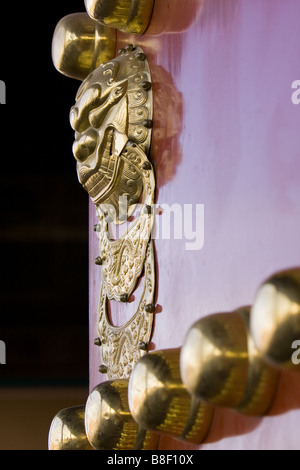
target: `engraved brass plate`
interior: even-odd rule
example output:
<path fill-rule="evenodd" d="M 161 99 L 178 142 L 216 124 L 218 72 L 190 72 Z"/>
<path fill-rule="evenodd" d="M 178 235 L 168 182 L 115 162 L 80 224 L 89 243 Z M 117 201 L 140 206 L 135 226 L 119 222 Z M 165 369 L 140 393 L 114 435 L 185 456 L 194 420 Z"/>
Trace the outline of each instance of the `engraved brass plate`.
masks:
<path fill-rule="evenodd" d="M 121 49 L 117 58 L 102 64 L 89 75 L 79 88 L 75 103 L 70 112 L 70 121 L 75 133 L 73 152 L 77 162 L 77 172 L 79 180 L 95 205 L 99 223 L 95 228 L 99 238 L 99 255 L 95 263 L 101 265 L 102 276 L 98 314 L 98 327 L 103 363 L 101 369 L 111 379 L 127 378 L 139 358 L 145 354 L 146 347 L 139 349 L 139 344 L 148 345 L 151 336 L 154 310 L 153 305 L 155 289 L 155 271 L 153 243 L 151 239 L 154 217 L 151 210 L 155 195 L 155 180 L 153 168 L 147 157 L 150 148 L 153 112 L 151 78 L 149 66 L 146 56 L 141 48 L 130 45 L 125 49 Z M 123 327 L 115 327 L 110 323 L 107 310 L 107 300 L 127 302 L 142 274 L 144 285 L 138 308 L 131 319 Z M 135 219 L 119 239 L 111 240 L 109 234 L 109 224 L 122 224 L 127 221 L 135 209 L 140 209 Z"/>
<path fill-rule="evenodd" d="M 109 27 L 118 29 L 127 33 L 142 34 L 144 33 L 148 26 L 151 18 L 154 2 L 154 0 L 113 0 L 115 1 L 107 0 L 85 0 L 85 6 L 88 13 L 93 20 Z"/>

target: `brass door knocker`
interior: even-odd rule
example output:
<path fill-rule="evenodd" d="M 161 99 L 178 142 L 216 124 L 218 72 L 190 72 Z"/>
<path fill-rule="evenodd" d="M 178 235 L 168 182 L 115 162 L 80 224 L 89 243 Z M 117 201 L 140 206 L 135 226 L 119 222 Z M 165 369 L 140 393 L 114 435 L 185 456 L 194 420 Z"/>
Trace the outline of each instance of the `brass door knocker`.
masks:
<path fill-rule="evenodd" d="M 75 132 L 75 140 L 73 146 L 73 153 L 77 162 L 77 173 L 79 181 L 87 192 L 95 206 L 98 220 L 95 230 L 99 238 L 99 254 L 94 263 L 101 265 L 102 277 L 100 291 L 97 326 L 99 338 L 96 343 L 101 347 L 102 365 L 98 369 L 110 379 L 128 378 L 131 371 L 140 357 L 145 354 L 151 336 L 154 310 L 155 278 L 154 252 L 151 237 L 154 219 L 152 212 L 155 194 L 155 178 L 153 168 L 147 156 L 150 148 L 152 130 L 153 106 L 151 75 L 146 55 L 141 48 L 130 45 L 120 50 L 118 56 L 99 65 L 91 71 L 87 63 L 89 58 L 91 67 L 96 66 L 99 60 L 95 55 L 95 50 L 100 51 L 94 44 L 91 29 L 90 46 L 92 53 L 86 56 L 85 73 L 90 72 L 80 85 L 74 105 L 70 111 L 70 123 Z M 137 310 L 129 321 L 121 327 L 115 327 L 110 322 L 107 309 L 107 301 L 127 302 L 143 274 L 144 286 Z M 85 29 L 91 20 L 84 14 L 75 14 L 75 23 L 68 18 L 62 20 L 54 35 L 53 46 L 59 70 L 66 63 L 72 62 L 69 51 L 64 48 L 64 41 L 68 34 L 64 28 L 79 28 L 80 23 Z M 109 234 L 109 224 L 124 224 L 135 210 L 139 213 L 122 236 L 115 240 L 111 240 Z M 70 75 L 80 77 L 81 73 L 74 72 L 75 65 Z M 75 62 L 78 66 L 78 51 L 76 47 Z"/>
<path fill-rule="evenodd" d="M 148 344 L 152 333 L 153 311 L 149 312 L 149 305 L 153 304 L 155 286 L 153 250 L 151 236 L 153 217 L 150 209 L 154 202 L 155 181 L 153 168 L 147 157 L 150 146 L 152 122 L 152 100 L 151 77 L 148 63 L 145 55 L 141 48 L 130 45 L 125 49 L 121 50 L 118 57 L 100 66 L 91 73 L 79 88 L 75 104 L 70 111 L 70 120 L 75 133 L 75 140 L 73 150 L 77 163 L 77 172 L 79 180 L 96 206 L 99 223 L 96 229 L 100 240 L 99 253 L 95 263 L 102 266 L 102 276 L 98 314 L 98 334 L 100 339 L 103 363 L 100 369 L 111 379 L 128 377 L 136 362 L 146 352 L 138 347 L 140 343 Z M 115 327 L 110 323 L 107 310 L 107 299 L 125 303 L 133 292 L 138 280 L 144 271 L 144 288 L 138 309 L 128 323 L 121 327 Z M 110 240 L 108 228 L 109 222 L 119 224 L 128 220 L 138 202 L 141 208 L 139 215 L 118 240 Z"/>

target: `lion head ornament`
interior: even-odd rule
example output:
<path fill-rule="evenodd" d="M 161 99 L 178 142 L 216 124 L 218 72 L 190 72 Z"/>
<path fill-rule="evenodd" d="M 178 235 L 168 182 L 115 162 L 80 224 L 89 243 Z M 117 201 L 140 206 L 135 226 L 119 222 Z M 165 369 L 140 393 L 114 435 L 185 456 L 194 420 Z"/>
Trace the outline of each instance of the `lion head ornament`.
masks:
<path fill-rule="evenodd" d="M 96 206 L 108 209 L 113 221 L 117 223 L 127 220 L 136 203 L 140 202 L 145 203 L 145 180 L 143 176 L 143 169 L 149 171 L 151 166 L 147 158 L 150 146 L 152 122 L 152 93 L 150 72 L 147 60 L 143 50 L 129 45 L 126 49 L 122 49 L 116 58 L 99 66 L 82 83 L 78 91 L 75 104 L 70 110 L 70 123 L 75 132 L 75 140 L 73 146 L 73 152 L 77 162 L 77 169 L 78 179 Z"/>
<path fill-rule="evenodd" d="M 77 162 L 77 174 L 80 182 L 89 195 L 96 208 L 97 217 L 99 222 L 96 227 L 99 239 L 99 254 L 95 263 L 101 265 L 101 280 L 97 330 L 101 341 L 101 355 L 104 366 L 101 370 L 105 372 L 109 378 L 123 378 L 128 376 L 134 365 L 145 351 L 139 348 L 139 344 L 148 344 L 151 336 L 153 317 L 153 306 L 155 290 L 155 273 L 153 243 L 151 238 L 154 216 L 152 209 L 154 202 L 155 181 L 153 168 L 147 156 L 150 149 L 153 113 L 151 74 L 146 56 L 141 48 L 130 45 L 120 51 L 116 58 L 102 64 L 91 72 L 81 85 L 77 93 L 75 104 L 70 111 L 70 123 L 75 132 L 73 152 Z M 114 327 L 110 322 L 107 307 L 107 300 L 127 302 L 143 274 L 144 285 L 138 307 L 129 321 L 122 328 Z M 136 208 L 134 220 L 130 222 L 121 236 L 114 240 L 109 237 L 109 223 L 120 224 L 128 220 Z"/>

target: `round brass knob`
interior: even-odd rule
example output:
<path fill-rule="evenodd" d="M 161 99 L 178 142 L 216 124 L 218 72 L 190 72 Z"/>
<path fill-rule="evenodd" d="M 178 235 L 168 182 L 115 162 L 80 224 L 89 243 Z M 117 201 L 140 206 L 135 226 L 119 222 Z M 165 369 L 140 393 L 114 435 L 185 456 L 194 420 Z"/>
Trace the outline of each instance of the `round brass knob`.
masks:
<path fill-rule="evenodd" d="M 128 33 L 143 34 L 148 26 L 152 15 L 154 0 L 113 0 L 115 1 L 107 0 L 85 0 L 85 6 L 88 13 L 92 19 L 107 26 L 121 30 Z"/>
<path fill-rule="evenodd" d="M 180 363 L 182 380 L 191 394 L 211 404 L 232 408 L 244 414 L 255 415 L 265 414 L 270 407 L 275 393 L 278 375 L 277 371 L 265 363 L 255 347 L 251 337 L 249 325 L 250 307 L 245 307 L 230 313 L 221 313 L 207 316 L 194 324 L 187 333 L 181 352 Z"/>
<path fill-rule="evenodd" d="M 73 407 L 61 410 L 53 419 L 50 428 L 48 438 L 48 450 L 93 450 L 87 438 L 85 431 L 84 419 L 85 407 L 84 405 L 81 406 Z"/>
<path fill-rule="evenodd" d="M 128 405 L 128 380 L 115 380 L 104 382 L 95 387 L 90 394 L 86 403 L 85 412 L 85 428 L 88 439 L 93 448 L 97 450 L 156 450 L 158 443 L 158 436 L 143 429 L 135 422 L 130 413 Z"/>
<path fill-rule="evenodd" d="M 91 72 L 101 64 L 110 60 L 115 57 L 116 31 L 93 21 L 85 12 L 71 14 L 66 16 L 59 21 L 55 29 L 52 42 L 52 60 L 54 65 L 59 72 L 69 77 L 83 81 Z"/>
<path fill-rule="evenodd" d="M 179 369 L 179 349 L 173 349 L 149 353 L 141 358 L 133 370 L 130 377 L 128 391 L 129 407 L 133 417 L 142 427 L 185 441 L 198 444 L 203 441 L 207 434 L 211 424 L 213 413 L 213 407 L 202 403 L 190 396 L 181 381 Z"/>
<path fill-rule="evenodd" d="M 300 345 L 300 269 L 295 269 L 278 273 L 266 280 L 260 287 L 257 292 L 251 313 L 251 332 L 256 346 L 265 359 L 274 365 L 291 370 L 300 372 L 300 351 L 297 352 L 294 348 L 298 345 L 298 350 Z"/>

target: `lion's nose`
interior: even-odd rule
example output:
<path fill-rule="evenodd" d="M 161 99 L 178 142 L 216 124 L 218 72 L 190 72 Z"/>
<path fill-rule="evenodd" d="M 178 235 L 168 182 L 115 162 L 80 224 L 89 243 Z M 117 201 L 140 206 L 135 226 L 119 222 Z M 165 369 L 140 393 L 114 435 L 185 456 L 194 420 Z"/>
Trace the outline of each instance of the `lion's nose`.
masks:
<path fill-rule="evenodd" d="M 84 134 L 77 140 L 73 143 L 73 154 L 77 161 L 82 162 L 86 160 L 94 151 L 96 147 L 97 142 L 97 138 L 96 134 L 94 130 L 91 130 Z"/>

